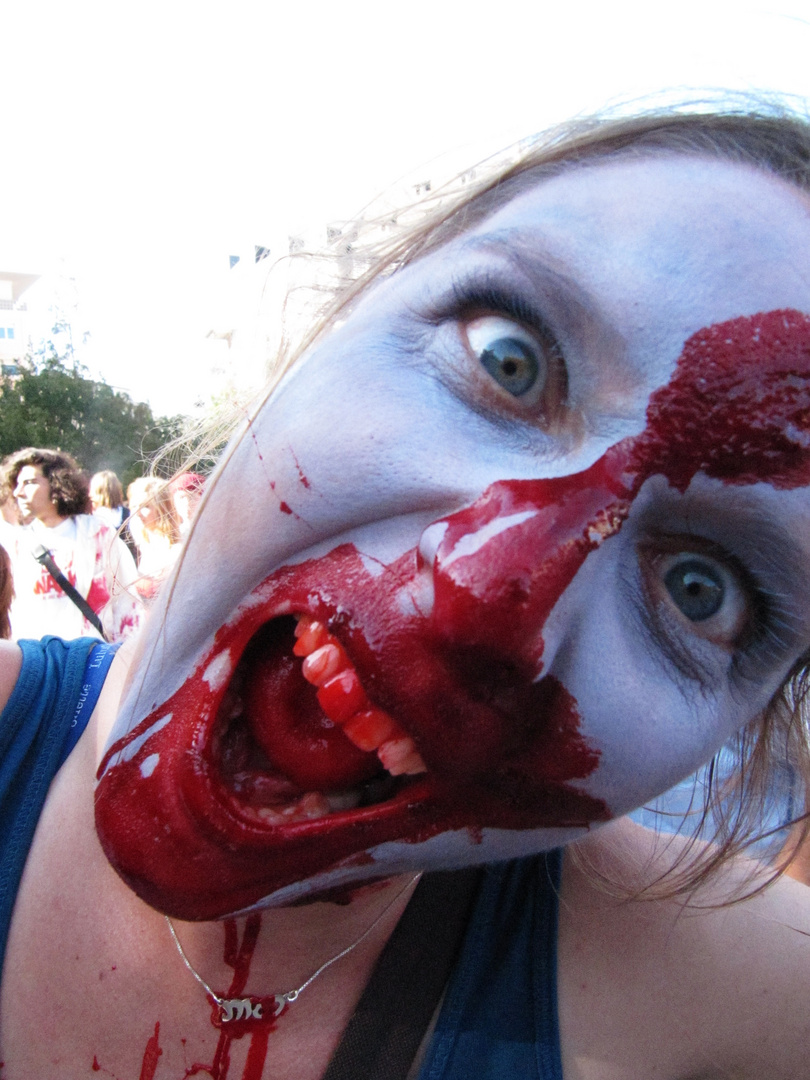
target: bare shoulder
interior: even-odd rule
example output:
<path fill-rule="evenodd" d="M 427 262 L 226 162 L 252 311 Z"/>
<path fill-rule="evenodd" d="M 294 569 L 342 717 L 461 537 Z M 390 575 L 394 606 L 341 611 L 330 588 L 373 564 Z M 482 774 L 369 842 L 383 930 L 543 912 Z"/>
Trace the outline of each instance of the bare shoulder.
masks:
<path fill-rule="evenodd" d="M 16 642 L 0 639 L 0 710 L 4 708 L 19 677 L 22 663 L 22 651 Z"/>
<path fill-rule="evenodd" d="M 568 859 L 564 874 L 560 921 L 559 975 L 561 1036 L 566 1080 L 593 1080 L 600 1078 L 683 1080 L 688 1077 L 784 1080 L 805 1075 L 810 1016 L 810 888 L 785 878 L 751 899 L 724 907 L 699 907 L 680 901 L 631 901 L 612 898 Z M 607 830 L 603 838 L 588 841 L 588 856 L 613 862 L 613 873 L 633 886 L 658 867 L 664 857 L 650 832 L 628 824 Z M 750 867 L 740 862 L 698 899 L 700 904 L 714 904 L 740 886 Z"/>

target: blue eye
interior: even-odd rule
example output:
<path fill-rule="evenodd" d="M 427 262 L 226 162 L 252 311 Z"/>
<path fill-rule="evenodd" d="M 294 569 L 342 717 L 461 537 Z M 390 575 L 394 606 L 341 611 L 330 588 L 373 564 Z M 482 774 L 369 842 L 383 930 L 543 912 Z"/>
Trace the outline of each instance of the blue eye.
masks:
<path fill-rule="evenodd" d="M 686 558 L 671 567 L 664 577 L 664 583 L 672 599 L 683 615 L 692 622 L 702 622 L 717 614 L 723 605 L 725 594 L 725 585 L 720 574 L 706 561 L 693 558 Z"/>
<path fill-rule="evenodd" d="M 651 565 L 652 575 L 651 582 L 657 601 L 674 606 L 677 615 L 686 622 L 692 633 L 727 650 L 734 650 L 751 622 L 754 601 L 749 587 L 731 562 L 723 558 L 689 550 L 659 554 L 654 557 Z"/>
<path fill-rule="evenodd" d="M 466 326 L 467 337 L 472 350 L 485 370 L 506 392 L 515 397 L 521 397 L 536 388 L 542 389 L 547 377 L 546 363 L 540 347 L 533 337 L 518 324 L 498 316 L 487 316 L 474 320 Z"/>
<path fill-rule="evenodd" d="M 537 359 L 523 343 L 514 338 L 506 337 L 497 339 L 481 352 L 479 359 L 484 367 L 503 388 L 516 397 L 523 395 L 534 386 L 538 376 L 539 366 Z"/>

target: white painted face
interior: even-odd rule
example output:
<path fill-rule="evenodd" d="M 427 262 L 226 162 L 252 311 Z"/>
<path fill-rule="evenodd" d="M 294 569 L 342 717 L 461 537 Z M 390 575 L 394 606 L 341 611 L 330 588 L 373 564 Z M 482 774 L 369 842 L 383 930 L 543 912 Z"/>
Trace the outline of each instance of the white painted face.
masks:
<path fill-rule="evenodd" d="M 102 767 L 96 807 L 100 838 L 114 866 L 144 899 L 183 918 L 214 918 L 257 903 L 280 903 L 408 868 L 453 866 L 541 851 L 634 807 L 688 774 L 767 704 L 810 641 L 810 446 L 810 217 L 805 197 L 775 178 L 731 164 L 670 156 L 589 165 L 528 188 L 467 233 L 382 282 L 287 377 L 228 455 L 201 509 L 183 560 L 142 638 L 141 656 Z"/>

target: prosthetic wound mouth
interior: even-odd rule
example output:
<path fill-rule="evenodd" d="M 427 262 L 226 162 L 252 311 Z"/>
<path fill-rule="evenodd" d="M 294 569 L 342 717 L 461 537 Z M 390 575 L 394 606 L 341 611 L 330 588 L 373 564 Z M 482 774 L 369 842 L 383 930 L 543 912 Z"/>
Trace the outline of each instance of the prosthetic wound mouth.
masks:
<path fill-rule="evenodd" d="M 306 615 L 276 618 L 262 627 L 249 643 L 220 705 L 211 748 L 223 783 L 239 805 L 240 813 L 264 825 L 288 825 L 376 805 L 394 797 L 416 776 L 428 771 L 412 738 L 402 730 L 392 716 L 372 703 L 348 654 L 324 623 Z"/>

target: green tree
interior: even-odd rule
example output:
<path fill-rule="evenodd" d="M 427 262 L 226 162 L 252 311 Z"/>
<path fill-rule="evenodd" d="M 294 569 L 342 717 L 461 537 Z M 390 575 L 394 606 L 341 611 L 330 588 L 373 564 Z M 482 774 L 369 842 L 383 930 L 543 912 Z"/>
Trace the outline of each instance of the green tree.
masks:
<path fill-rule="evenodd" d="M 179 434 L 185 425 L 185 417 L 154 417 L 148 404 L 133 402 L 130 397 L 105 383 L 87 378 L 85 369 L 75 363 L 68 364 L 53 351 L 50 356 L 21 362 L 18 373 L 0 375 L 0 457 L 26 446 L 37 446 L 58 449 L 70 453 L 89 474 L 105 468 L 115 471 L 125 486 L 144 471 L 144 463 L 159 449 Z"/>

